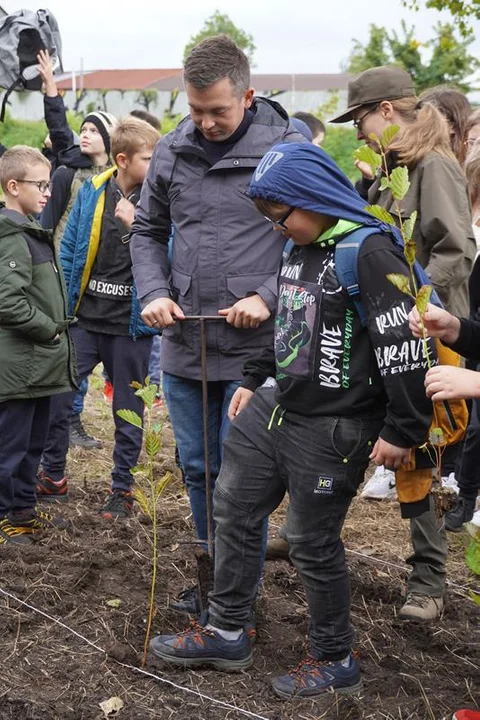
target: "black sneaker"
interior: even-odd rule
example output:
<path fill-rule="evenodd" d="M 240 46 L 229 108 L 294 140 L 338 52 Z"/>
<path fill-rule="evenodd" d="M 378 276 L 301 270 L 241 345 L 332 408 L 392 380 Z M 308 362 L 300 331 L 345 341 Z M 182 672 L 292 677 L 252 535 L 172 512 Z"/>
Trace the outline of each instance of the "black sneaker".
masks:
<path fill-rule="evenodd" d="M 13 545 L 26 545 L 32 543 L 31 534 L 31 530 L 27 530 L 23 527 L 19 527 L 13 524 L 7 516 L 0 519 L 0 545 L 12 544 Z"/>
<path fill-rule="evenodd" d="M 102 442 L 87 433 L 83 426 L 79 415 L 73 415 L 70 421 L 69 442 L 70 447 L 81 447 L 85 449 L 98 449 L 102 448 Z"/>
<path fill-rule="evenodd" d="M 201 613 L 199 591 L 198 587 L 196 585 L 186 589 L 179 594 L 176 599 L 171 602 L 169 606 L 174 610 L 181 613 L 191 615 L 198 615 Z"/>
<path fill-rule="evenodd" d="M 310 655 L 299 663 L 295 669 L 282 676 L 274 677 L 271 682 L 274 693 L 279 697 L 288 698 L 296 697 L 307 698 L 319 696 L 328 692 L 345 693 L 358 693 L 362 688 L 359 666 L 351 653 L 342 661 L 325 661 L 319 660 Z"/>
<path fill-rule="evenodd" d="M 24 528 L 26 533 L 37 532 L 54 529 L 66 529 L 70 526 L 67 521 L 61 518 L 55 517 L 49 513 L 41 510 L 34 509 L 32 510 L 20 511 L 9 513 L 8 519 L 13 527 L 20 528 Z"/>
<path fill-rule="evenodd" d="M 453 532 L 459 532 L 463 529 L 463 524 L 470 521 L 472 518 L 475 510 L 476 498 L 466 498 L 462 496 L 459 496 L 457 502 L 456 507 L 445 515 L 445 524 L 446 530 Z"/>
<path fill-rule="evenodd" d="M 40 470 L 37 476 L 36 492 L 38 501 L 51 503 L 56 502 L 68 502 L 68 488 L 67 481 L 65 477 L 58 481 L 55 481 L 47 475 L 44 470 Z"/>
<path fill-rule="evenodd" d="M 132 492 L 126 491 L 114 490 L 109 496 L 100 512 L 104 519 L 124 519 L 129 517 L 132 515 L 133 503 L 134 500 Z"/>

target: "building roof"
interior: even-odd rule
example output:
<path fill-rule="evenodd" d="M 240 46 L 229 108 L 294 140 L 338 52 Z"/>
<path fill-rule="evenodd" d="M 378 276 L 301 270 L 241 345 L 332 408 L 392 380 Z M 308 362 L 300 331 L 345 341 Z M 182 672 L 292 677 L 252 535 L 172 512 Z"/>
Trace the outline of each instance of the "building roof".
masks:
<path fill-rule="evenodd" d="M 75 74 L 76 88 L 82 87 L 86 90 L 115 90 L 124 91 L 133 90 L 156 89 L 160 91 L 169 91 L 182 89 L 182 68 L 174 69 L 125 69 L 85 71 L 83 75 Z M 312 74 L 252 74 L 252 85 L 257 92 L 284 92 L 341 90 L 346 89 L 350 76 L 346 73 L 324 74 Z M 57 77 L 57 85 L 60 90 L 72 90 L 72 73 L 65 73 Z"/>

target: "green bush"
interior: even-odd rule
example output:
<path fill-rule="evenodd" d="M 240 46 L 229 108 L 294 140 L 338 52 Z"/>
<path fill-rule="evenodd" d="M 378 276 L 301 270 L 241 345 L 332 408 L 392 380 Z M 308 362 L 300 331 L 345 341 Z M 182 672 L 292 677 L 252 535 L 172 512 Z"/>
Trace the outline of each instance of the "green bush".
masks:
<path fill-rule="evenodd" d="M 327 130 L 325 138 L 322 144 L 323 149 L 328 153 L 352 182 L 354 182 L 359 179 L 360 175 L 359 171 L 354 167 L 354 150 L 359 147 L 361 143 L 356 138 L 356 131 L 350 128 L 340 127 L 333 127 L 327 124 Z"/>

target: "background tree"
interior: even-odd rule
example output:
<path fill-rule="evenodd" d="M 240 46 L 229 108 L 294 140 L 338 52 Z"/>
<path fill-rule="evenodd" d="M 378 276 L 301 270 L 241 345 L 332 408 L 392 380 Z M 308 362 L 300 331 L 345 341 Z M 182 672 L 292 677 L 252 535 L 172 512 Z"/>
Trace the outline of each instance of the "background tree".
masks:
<path fill-rule="evenodd" d="M 158 90 L 153 88 L 154 89 L 145 89 L 140 91 L 136 100 L 136 102 L 140 104 L 144 107 L 147 112 L 150 111 L 151 104 L 156 105 L 158 101 Z"/>
<path fill-rule="evenodd" d="M 480 20 L 480 0 L 425 0 L 424 4 L 426 8 L 436 9 L 440 11 L 444 10 L 448 10 L 452 16 L 454 22 L 458 27 L 463 37 L 471 36 L 473 32 L 471 25 L 472 20 Z M 422 4 L 419 0 L 402 0 L 404 6 L 414 10 L 419 10 Z"/>
<path fill-rule="evenodd" d="M 205 22 L 203 29 L 198 33 L 191 37 L 185 48 L 183 58 L 184 62 L 193 47 L 206 38 L 219 34 L 226 34 L 245 52 L 251 63 L 256 49 L 252 36 L 241 29 L 237 28 L 227 14 L 223 14 L 217 9 Z"/>
<path fill-rule="evenodd" d="M 453 84 L 465 93 L 473 89 L 469 79 L 480 66 L 478 59 L 469 52 L 468 48 L 473 41 L 472 37 L 458 39 L 455 35 L 454 25 L 447 23 L 438 23 L 434 29 L 435 35 L 430 41 L 421 42 L 415 38 L 415 27 L 410 28 L 402 21 L 400 34 L 393 30 L 390 34 L 384 27 L 370 25 L 370 37 L 367 45 L 362 45 L 358 40 L 354 40 L 354 46 L 346 67 L 347 72 L 358 73 L 371 67 L 387 64 L 399 65 L 410 73 L 418 93 L 430 87 L 442 84 Z M 425 51 L 429 52 L 429 60 L 424 58 Z"/>

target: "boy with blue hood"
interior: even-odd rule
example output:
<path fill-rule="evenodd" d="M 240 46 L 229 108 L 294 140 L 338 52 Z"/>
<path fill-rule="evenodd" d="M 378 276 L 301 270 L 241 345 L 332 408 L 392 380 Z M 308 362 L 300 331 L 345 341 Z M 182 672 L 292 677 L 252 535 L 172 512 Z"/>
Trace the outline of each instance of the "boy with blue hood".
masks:
<path fill-rule="evenodd" d="M 262 521 L 278 507 L 287 491 L 290 497 L 288 532 L 290 555 L 304 584 L 310 613 L 309 654 L 294 670 L 272 680 L 274 692 L 281 697 L 314 697 L 327 691 L 356 692 L 361 688 L 360 670 L 352 652 L 353 631 L 350 622 L 350 591 L 341 532 L 345 516 L 370 460 L 397 469 L 408 460 L 411 448 L 425 441 L 433 409 L 423 390 L 426 361 L 420 341 L 412 341 L 407 320 L 413 301 L 387 280 L 387 273 L 409 273 L 402 249 L 392 240 L 392 227 L 381 223 L 366 211 L 364 202 L 341 171 L 321 148 L 308 144 L 278 144 L 263 157 L 252 178 L 249 194 L 268 221 L 295 245 L 280 271 L 274 346 L 260 358 L 245 364 L 244 381 L 233 397 L 229 412 L 233 422 L 224 446 L 224 457 L 214 496 L 216 530 L 215 583 L 207 611 L 193 627 L 178 635 L 153 638 L 150 651 L 163 661 L 188 667 L 205 664 L 227 671 L 249 668 L 253 661 L 249 640 L 244 630 L 254 600 L 261 556 Z M 357 264 L 360 299 L 368 320 L 362 323 L 354 303 L 338 279 L 335 268 L 335 244 L 364 225 L 379 230 L 368 236 L 360 247 Z M 277 388 L 260 387 L 268 376 L 276 376 Z"/>

